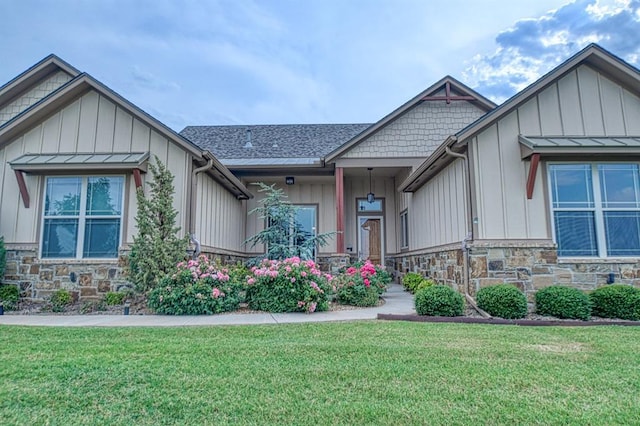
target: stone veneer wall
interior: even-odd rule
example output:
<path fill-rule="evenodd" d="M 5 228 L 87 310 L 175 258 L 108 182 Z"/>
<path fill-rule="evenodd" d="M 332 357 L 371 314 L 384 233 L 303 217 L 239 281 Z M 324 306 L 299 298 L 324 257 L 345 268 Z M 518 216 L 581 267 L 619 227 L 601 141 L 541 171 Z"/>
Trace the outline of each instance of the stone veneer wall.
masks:
<path fill-rule="evenodd" d="M 535 292 L 550 285 L 567 285 L 583 290 L 593 290 L 606 284 L 610 273 L 614 273 L 615 282 L 629 284 L 640 287 L 640 259 L 615 259 L 569 260 L 558 259 L 555 243 L 548 241 L 523 241 L 501 242 L 476 241 L 469 244 L 469 292 L 473 297 L 483 287 L 504 283 L 512 283 L 527 295 L 529 302 L 533 301 Z M 400 254 L 394 258 L 395 264 L 392 268 L 402 275 L 408 272 L 417 272 L 442 284 L 446 284 L 464 293 L 464 250 L 444 248 L 440 251 Z"/>
<path fill-rule="evenodd" d="M 70 291 L 75 300 L 84 299 L 101 298 L 106 292 L 116 291 L 125 286 L 130 286 L 124 275 L 125 258 L 123 254 L 113 261 L 95 262 L 87 260 L 53 261 L 38 259 L 38 246 L 22 246 L 18 247 L 7 247 L 6 267 L 3 283 L 17 285 L 22 298 L 37 300 L 47 299 L 55 291 L 59 289 L 66 289 Z M 72 281 L 72 272 L 75 276 Z"/>
<path fill-rule="evenodd" d="M 127 279 L 125 271 L 127 250 L 121 250 L 119 258 L 112 261 L 96 262 L 89 260 L 83 260 L 55 261 L 38 259 L 38 246 L 27 245 L 23 246 L 7 246 L 7 253 L 5 275 L 2 283 L 19 286 L 21 298 L 37 301 L 48 299 L 53 292 L 59 289 L 69 290 L 75 300 L 101 299 L 108 291 L 117 291 L 124 287 L 133 287 Z M 219 260 L 222 264 L 233 264 L 245 261 L 246 257 L 239 255 L 209 251 L 203 253 L 211 258 Z M 72 273 L 76 275 L 72 281 Z"/>
<path fill-rule="evenodd" d="M 399 282 L 404 274 L 411 272 L 419 273 L 426 277 L 434 280 L 440 284 L 444 284 L 449 285 L 460 292 L 464 292 L 463 284 L 464 282 L 464 261 L 462 248 L 445 247 L 440 251 L 425 251 L 413 253 L 400 254 L 393 257 L 388 257 L 388 262 L 394 262 L 386 267 L 390 270 L 395 270 L 397 274 L 397 278 Z"/>

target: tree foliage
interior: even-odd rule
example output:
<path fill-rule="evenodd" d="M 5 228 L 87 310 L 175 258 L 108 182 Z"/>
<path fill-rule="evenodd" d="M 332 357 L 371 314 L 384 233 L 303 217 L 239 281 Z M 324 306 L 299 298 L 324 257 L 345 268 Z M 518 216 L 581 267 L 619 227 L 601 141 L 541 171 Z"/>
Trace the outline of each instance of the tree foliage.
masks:
<path fill-rule="evenodd" d="M 175 272 L 177 263 L 186 259 L 188 244 L 188 236 L 178 237 L 181 228 L 176 225 L 177 210 L 173 206 L 173 198 L 174 192 L 173 181 L 174 177 L 163 163 L 155 156 L 155 165 L 149 162 L 149 166 L 152 176 L 152 180 L 149 184 L 150 190 L 150 197 L 146 198 L 142 187 L 137 189 L 137 195 L 138 210 L 136 216 L 136 221 L 138 232 L 134 239 L 129 258 L 129 275 L 137 290 L 142 292 L 155 288 L 162 278 Z"/>
<path fill-rule="evenodd" d="M 258 202 L 258 206 L 249 212 L 249 215 L 258 214 L 261 219 L 265 220 L 265 228 L 245 241 L 252 248 L 259 244 L 263 244 L 266 248 L 264 256 L 259 256 L 253 260 L 258 262 L 264 258 L 274 260 L 283 260 L 288 258 L 297 257 L 308 259 L 312 259 L 316 247 L 325 246 L 336 232 L 329 232 L 315 235 L 311 232 L 305 230 L 296 218 L 296 213 L 299 208 L 287 201 L 283 190 L 275 187 L 275 184 L 269 185 L 262 183 L 257 183 L 261 188 L 257 191 L 265 193 L 265 197 Z"/>
<path fill-rule="evenodd" d="M 0 235 L 0 282 L 2 282 L 2 279 L 3 281 L 6 262 L 6 251 L 4 243 L 4 237 Z"/>

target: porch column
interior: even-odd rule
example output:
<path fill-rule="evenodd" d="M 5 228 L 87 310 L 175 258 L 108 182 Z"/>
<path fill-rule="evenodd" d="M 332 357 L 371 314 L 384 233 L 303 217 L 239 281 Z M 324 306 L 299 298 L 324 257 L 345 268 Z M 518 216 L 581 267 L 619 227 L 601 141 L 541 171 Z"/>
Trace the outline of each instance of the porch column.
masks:
<path fill-rule="evenodd" d="M 344 234 L 344 223 L 345 219 L 344 208 L 344 176 L 342 167 L 336 167 L 335 172 L 336 203 L 337 225 L 337 234 L 336 238 L 337 246 L 337 253 L 345 253 Z"/>

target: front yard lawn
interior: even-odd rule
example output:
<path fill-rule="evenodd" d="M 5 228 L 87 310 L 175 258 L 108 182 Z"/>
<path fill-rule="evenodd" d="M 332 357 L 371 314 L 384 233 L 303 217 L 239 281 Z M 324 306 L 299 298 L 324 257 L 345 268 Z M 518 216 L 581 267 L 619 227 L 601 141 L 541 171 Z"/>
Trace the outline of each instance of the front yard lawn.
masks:
<path fill-rule="evenodd" d="M 392 424 L 454 425 L 459 424 L 640 424 L 640 327 L 595 327 L 563 328 L 384 322 L 367 322 L 188 328 L 41 328 L 0 326 L 0 420 L 4 424 Z"/>

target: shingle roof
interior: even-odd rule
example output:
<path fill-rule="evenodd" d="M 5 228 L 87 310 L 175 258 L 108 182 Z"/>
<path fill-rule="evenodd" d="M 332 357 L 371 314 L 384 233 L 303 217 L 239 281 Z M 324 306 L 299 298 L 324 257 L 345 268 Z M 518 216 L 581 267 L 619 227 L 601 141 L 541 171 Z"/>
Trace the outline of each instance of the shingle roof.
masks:
<path fill-rule="evenodd" d="M 180 134 L 202 148 L 210 151 L 217 157 L 221 159 L 282 158 L 321 158 L 337 148 L 367 128 L 371 124 L 294 124 L 292 125 L 243 125 L 221 126 L 189 126 L 182 130 Z"/>

